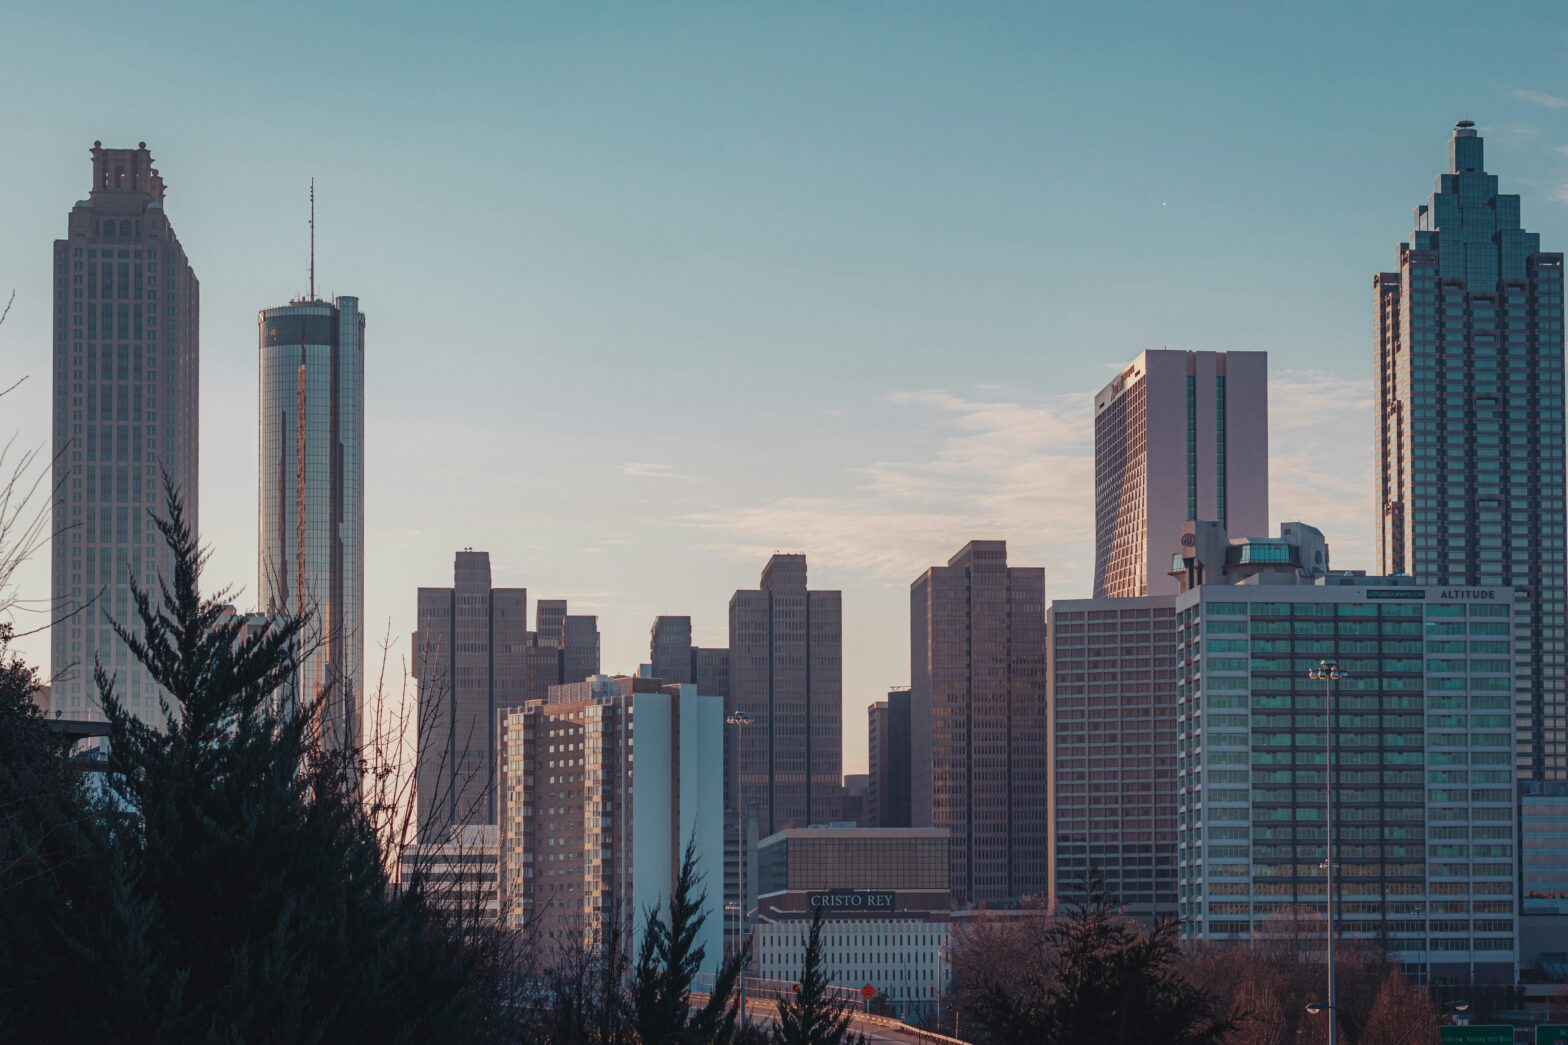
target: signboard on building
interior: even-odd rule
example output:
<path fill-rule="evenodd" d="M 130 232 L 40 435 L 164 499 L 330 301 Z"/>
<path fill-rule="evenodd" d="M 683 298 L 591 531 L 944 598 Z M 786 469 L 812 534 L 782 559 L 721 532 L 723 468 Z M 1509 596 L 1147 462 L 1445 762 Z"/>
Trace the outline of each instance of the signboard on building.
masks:
<path fill-rule="evenodd" d="M 872 911 L 890 912 L 894 909 L 895 893 L 890 891 L 835 890 L 831 891 L 808 893 L 808 902 L 811 909 L 822 909 L 826 914 L 837 911 L 858 912 Z"/>
<path fill-rule="evenodd" d="M 1443 1045 L 1514 1045 L 1515 1041 L 1514 1028 L 1506 1025 L 1492 1026 L 1445 1026 L 1440 1028 L 1440 1040 Z"/>
<path fill-rule="evenodd" d="M 1426 597 L 1425 589 L 1415 588 L 1389 588 L 1387 589 L 1367 589 L 1366 598 L 1372 600 L 1411 600 L 1424 601 Z"/>
<path fill-rule="evenodd" d="M 1568 1045 L 1568 1024 L 1548 1024 L 1537 1026 L 1536 1031 L 1535 1045 Z"/>

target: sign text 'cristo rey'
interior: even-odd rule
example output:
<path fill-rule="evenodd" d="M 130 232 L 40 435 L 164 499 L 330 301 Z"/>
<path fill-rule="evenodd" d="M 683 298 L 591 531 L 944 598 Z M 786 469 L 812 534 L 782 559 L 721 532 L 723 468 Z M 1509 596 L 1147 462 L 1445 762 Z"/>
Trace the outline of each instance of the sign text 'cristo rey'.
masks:
<path fill-rule="evenodd" d="M 808 894 L 808 901 L 811 908 L 820 908 L 826 911 L 841 910 L 866 911 L 892 911 L 894 907 L 895 892 L 889 891 L 836 890 L 825 892 L 815 892 Z"/>

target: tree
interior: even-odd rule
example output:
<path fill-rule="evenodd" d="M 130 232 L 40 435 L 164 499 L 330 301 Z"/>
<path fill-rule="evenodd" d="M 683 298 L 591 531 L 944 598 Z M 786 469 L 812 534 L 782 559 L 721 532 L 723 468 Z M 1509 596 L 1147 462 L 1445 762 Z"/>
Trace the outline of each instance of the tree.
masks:
<path fill-rule="evenodd" d="M 80 773 L 70 763 L 69 744 L 51 726 L 33 699 L 41 687 L 37 671 L 10 652 L 12 625 L 0 622 L 0 1040 L 25 1041 L 84 1038 L 110 1017 L 99 995 L 82 985 L 95 982 L 101 971 L 100 942 L 118 929 L 114 919 L 115 882 L 109 840 L 92 812 L 94 805 Z"/>
<path fill-rule="evenodd" d="M 811 922 L 798 985 L 792 997 L 783 997 L 778 1004 L 778 1018 L 773 1038 L 776 1045 L 850 1045 L 865 1040 L 851 1031 L 852 1010 L 829 997 L 827 977 L 822 967 L 823 958 L 821 936 L 823 917 L 821 908 L 816 908 Z"/>
<path fill-rule="evenodd" d="M 696 941 L 705 919 L 706 891 L 699 892 L 701 880 L 696 868 L 695 838 L 687 842 L 675 886 L 667 906 L 668 920 L 656 909 L 648 911 L 630 993 L 633 1022 L 641 1045 L 677 1045 L 730 1041 L 736 1033 L 739 1003 L 733 992 L 740 970 L 749 956 L 746 950 L 723 963 L 713 989 L 701 1009 L 692 1012 L 691 989 L 705 957 L 705 947 Z"/>
<path fill-rule="evenodd" d="M 1013 944 L 1014 963 L 1002 968 L 986 967 L 983 961 L 965 958 L 969 981 L 963 985 L 962 1003 L 967 1015 L 966 1027 L 978 1027 L 988 1042 L 1057 1045 L 1114 1045 L 1146 1042 L 1151 1028 L 1159 1028 L 1160 1041 L 1182 1045 L 1219 1045 L 1233 1026 L 1212 996 L 1189 981 L 1183 970 L 1174 921 L 1162 921 L 1147 933 L 1119 913 L 1092 881 L 1083 900 L 1062 916 L 1039 918 L 1027 923 L 1025 945 Z"/>
<path fill-rule="evenodd" d="M 80 915 L 70 892 L 61 925 L 45 926 L 28 941 L 45 967 L 71 966 L 70 982 L 87 1001 L 86 1016 L 66 1009 L 37 1038 L 283 1042 L 483 1038 L 494 1030 L 492 1014 L 500 1010 L 487 951 L 451 933 L 419 884 L 396 895 L 389 887 L 381 846 L 355 786 L 357 753 L 320 750 L 314 702 L 280 707 L 274 697 L 297 666 L 302 620 L 283 616 L 249 632 L 222 607 L 224 592 L 203 599 L 198 585 L 205 557 L 171 485 L 161 531 L 172 553 L 174 574 L 160 579 L 157 598 L 131 578 L 138 629 L 113 620 L 116 633 L 161 689 L 162 729 L 144 724 L 120 703 L 114 678 L 100 664 L 95 677 L 109 729 L 109 799 L 99 808 L 99 834 L 85 834 L 79 864 L 99 868 L 107 881 Z M 72 866 L 50 857 L 51 876 Z"/>

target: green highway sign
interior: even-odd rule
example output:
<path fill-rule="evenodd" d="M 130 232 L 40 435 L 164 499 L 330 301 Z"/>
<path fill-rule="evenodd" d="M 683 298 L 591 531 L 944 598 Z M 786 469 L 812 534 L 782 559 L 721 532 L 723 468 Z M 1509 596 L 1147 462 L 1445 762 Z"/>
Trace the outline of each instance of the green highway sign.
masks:
<path fill-rule="evenodd" d="M 1535 1039 L 1536 1045 L 1568 1045 L 1568 1024 L 1548 1024 L 1537 1026 Z"/>
<path fill-rule="evenodd" d="M 1440 1040 L 1443 1045 L 1514 1045 L 1515 1039 L 1513 1026 L 1499 1025 L 1497 1026 L 1445 1026 L 1440 1028 Z"/>

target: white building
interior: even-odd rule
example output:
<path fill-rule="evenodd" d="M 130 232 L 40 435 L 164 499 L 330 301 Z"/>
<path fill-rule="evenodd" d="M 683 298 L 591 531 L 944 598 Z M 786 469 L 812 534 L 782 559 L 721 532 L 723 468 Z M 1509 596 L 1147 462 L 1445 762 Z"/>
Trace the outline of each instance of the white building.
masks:
<path fill-rule="evenodd" d="M 499 918 L 498 887 L 499 855 L 498 832 L 494 825 L 474 825 L 458 828 L 449 840 L 441 843 L 416 844 L 405 847 L 399 861 L 399 885 L 406 888 L 418 877 L 439 906 L 494 924 Z"/>

